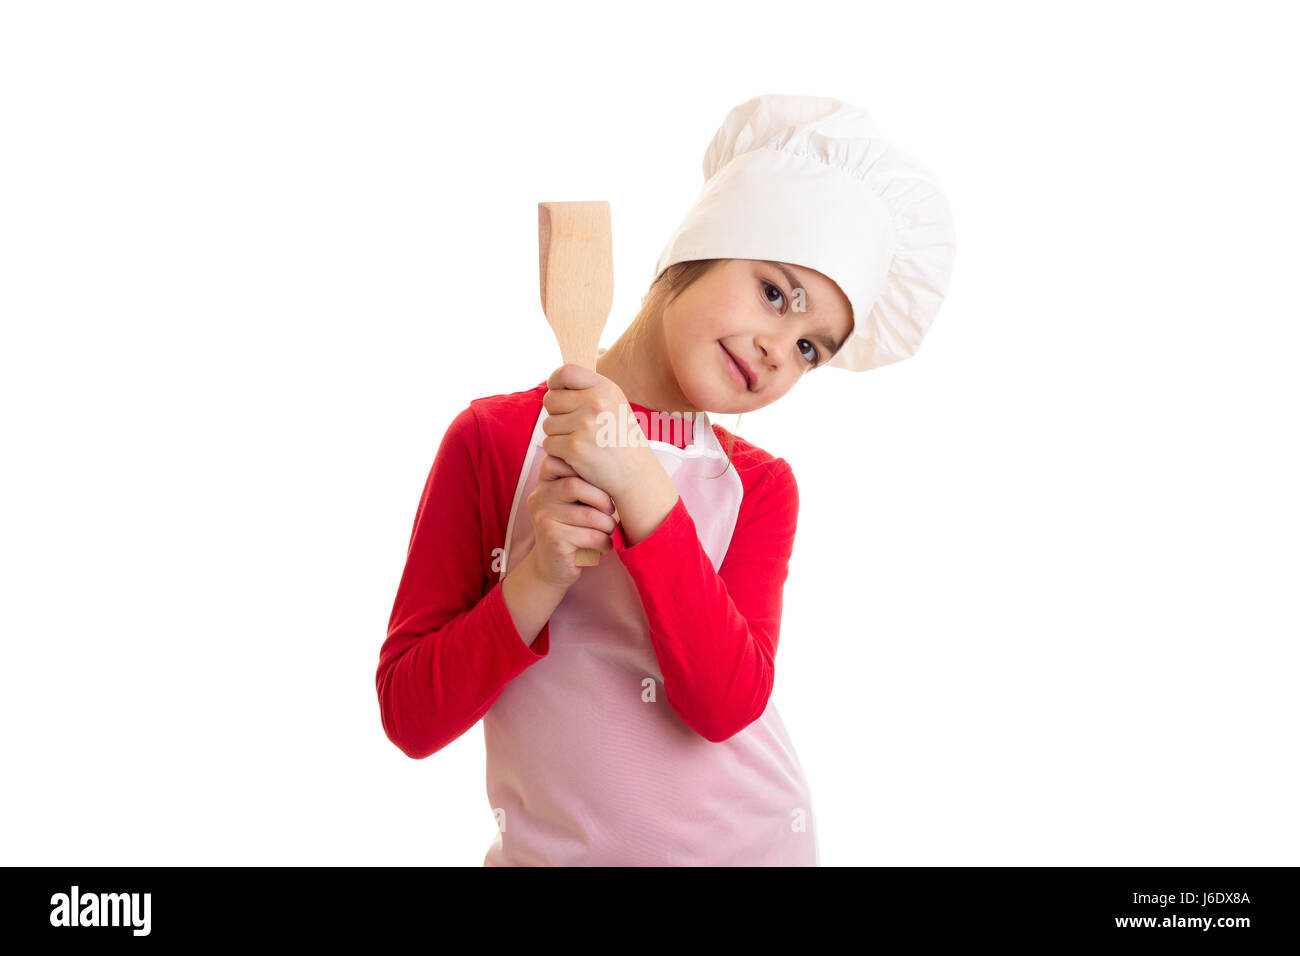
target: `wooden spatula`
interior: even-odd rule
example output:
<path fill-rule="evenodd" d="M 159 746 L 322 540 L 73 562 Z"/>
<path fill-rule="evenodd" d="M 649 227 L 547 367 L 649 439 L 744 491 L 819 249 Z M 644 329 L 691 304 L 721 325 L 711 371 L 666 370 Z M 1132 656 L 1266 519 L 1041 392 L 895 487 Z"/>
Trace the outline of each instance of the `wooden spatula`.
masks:
<path fill-rule="evenodd" d="M 613 279 L 611 219 L 608 201 L 542 202 L 538 203 L 541 305 L 559 343 L 564 364 L 576 364 L 595 370 L 598 344 L 612 305 Z M 592 549 L 579 549 L 574 557 L 578 567 L 599 564 L 601 553 Z"/>

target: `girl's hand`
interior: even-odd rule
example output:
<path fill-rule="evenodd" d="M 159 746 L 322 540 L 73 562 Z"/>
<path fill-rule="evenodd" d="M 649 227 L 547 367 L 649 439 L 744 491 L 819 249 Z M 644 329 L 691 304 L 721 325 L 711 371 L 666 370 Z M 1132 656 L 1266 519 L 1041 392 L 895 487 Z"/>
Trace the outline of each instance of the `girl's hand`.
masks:
<path fill-rule="evenodd" d="M 581 478 L 617 499 L 635 486 L 658 462 L 620 387 L 611 380 L 583 366 L 565 364 L 553 372 L 547 381 L 548 391 L 542 400 L 549 417 L 542 423 L 546 436 L 542 445 L 549 455 L 563 459 Z"/>
<path fill-rule="evenodd" d="M 583 479 L 561 459 L 548 454 L 541 462 L 537 486 L 526 498 L 535 531 L 535 541 L 531 552 L 539 575 L 548 583 L 566 589 L 580 579 L 582 568 L 575 564 L 575 552 L 581 548 L 593 549 L 605 554 L 613 549 L 612 533 L 617 524 L 615 506 L 607 494 Z"/>

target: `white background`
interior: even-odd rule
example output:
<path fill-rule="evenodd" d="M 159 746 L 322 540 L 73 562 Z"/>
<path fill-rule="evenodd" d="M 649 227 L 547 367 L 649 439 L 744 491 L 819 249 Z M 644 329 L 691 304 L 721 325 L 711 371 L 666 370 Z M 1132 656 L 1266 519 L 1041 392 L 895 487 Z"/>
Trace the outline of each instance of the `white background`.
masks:
<path fill-rule="evenodd" d="M 5 3 L 0 14 L 0 388 L 3 400 L 3 843 L 4 864 L 479 864 L 494 834 L 480 726 L 425 761 L 407 759 L 381 730 L 374 676 L 420 493 L 444 429 L 471 398 L 530 388 L 561 363 L 538 299 L 536 202 L 608 198 L 613 208 L 617 290 L 604 346 L 634 317 L 662 246 L 699 191 L 703 149 L 730 107 L 768 91 L 836 96 L 865 107 L 888 137 L 934 170 L 951 199 L 959 245 L 947 302 L 917 357 L 872 373 L 820 370 L 779 403 L 743 417 L 740 434 L 793 464 L 803 504 L 785 600 L 775 698 L 812 785 L 824 865 L 1296 865 L 1297 859 L 1297 318 L 1298 215 L 1294 45 L 1282 4 L 707 3 L 494 5 L 226 3 Z"/>

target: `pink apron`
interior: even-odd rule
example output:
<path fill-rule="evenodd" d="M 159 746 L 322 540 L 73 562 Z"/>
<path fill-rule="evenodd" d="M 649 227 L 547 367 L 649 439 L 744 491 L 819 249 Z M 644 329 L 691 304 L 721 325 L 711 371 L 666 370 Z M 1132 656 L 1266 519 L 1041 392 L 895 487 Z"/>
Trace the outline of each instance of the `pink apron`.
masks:
<path fill-rule="evenodd" d="M 614 551 L 585 570 L 550 617 L 550 653 L 511 681 L 484 717 L 487 792 L 499 831 L 484 860 L 484 866 L 539 865 L 588 866 L 818 866 L 819 859 L 811 795 L 801 765 L 775 707 L 770 704 L 760 718 L 723 743 L 711 742 L 691 729 L 670 706 L 636 586 Z M 682 450 L 669 442 L 649 442 L 682 497 L 715 570 L 729 547 L 743 493 L 742 481 L 728 461 L 705 414 L 694 419 L 694 443 Z M 508 523 L 501 577 L 531 550 L 535 533 L 525 499 L 538 482 L 547 411 L 542 407 L 526 455 Z"/>

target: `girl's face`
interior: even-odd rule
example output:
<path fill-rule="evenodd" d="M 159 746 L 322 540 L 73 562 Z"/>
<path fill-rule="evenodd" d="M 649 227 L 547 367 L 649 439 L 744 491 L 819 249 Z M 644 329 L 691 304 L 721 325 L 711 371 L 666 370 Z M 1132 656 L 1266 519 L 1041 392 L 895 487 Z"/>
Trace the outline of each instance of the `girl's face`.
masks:
<path fill-rule="evenodd" d="M 748 259 L 721 260 L 674 299 L 664 311 L 663 330 L 668 358 L 681 391 L 693 406 L 731 415 L 764 407 L 787 393 L 808 371 L 826 364 L 852 331 L 852 306 L 836 283 L 818 271 L 801 266 Z"/>

